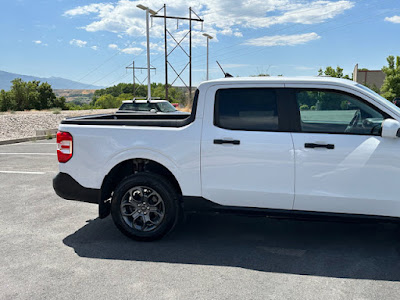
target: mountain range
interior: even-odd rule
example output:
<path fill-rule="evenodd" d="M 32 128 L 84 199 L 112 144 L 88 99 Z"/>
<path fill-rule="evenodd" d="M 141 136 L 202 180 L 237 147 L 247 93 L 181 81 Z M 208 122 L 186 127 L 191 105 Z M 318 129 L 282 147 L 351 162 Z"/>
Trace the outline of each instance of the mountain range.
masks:
<path fill-rule="evenodd" d="M 24 81 L 31 81 L 36 80 L 42 82 L 47 82 L 51 85 L 53 89 L 101 89 L 102 87 L 78 82 L 63 78 L 57 77 L 53 77 L 45 78 L 34 76 L 11 73 L 0 70 L 0 89 L 8 90 L 12 87 L 11 81 L 16 78 L 20 78 Z"/>

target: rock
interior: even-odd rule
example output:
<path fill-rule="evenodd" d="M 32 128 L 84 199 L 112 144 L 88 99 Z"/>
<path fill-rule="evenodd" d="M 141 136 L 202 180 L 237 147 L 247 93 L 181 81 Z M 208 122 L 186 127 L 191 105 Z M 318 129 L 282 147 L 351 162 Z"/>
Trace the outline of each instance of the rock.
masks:
<path fill-rule="evenodd" d="M 22 138 L 27 137 L 36 137 L 36 130 L 41 130 L 56 129 L 61 121 L 67 117 L 97 114 L 110 113 L 115 112 L 116 109 L 106 109 L 104 110 L 88 110 L 66 111 L 62 111 L 58 114 L 55 114 L 51 111 L 40 111 L 5 113 L 0 114 L 0 141 L 5 140 Z"/>

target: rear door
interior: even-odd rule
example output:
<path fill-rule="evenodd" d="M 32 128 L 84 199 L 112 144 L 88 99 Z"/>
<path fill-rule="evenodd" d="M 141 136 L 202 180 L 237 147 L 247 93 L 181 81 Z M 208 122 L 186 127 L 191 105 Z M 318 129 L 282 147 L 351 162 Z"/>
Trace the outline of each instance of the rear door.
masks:
<path fill-rule="evenodd" d="M 291 135 L 287 130 L 289 125 L 284 113 L 289 109 L 285 106 L 285 91 L 282 83 L 258 86 L 222 87 L 212 87 L 207 90 L 203 124 L 201 151 L 201 172 L 203 197 L 216 203 L 231 206 L 285 209 L 292 209 L 294 197 L 294 160 L 293 145 Z"/>

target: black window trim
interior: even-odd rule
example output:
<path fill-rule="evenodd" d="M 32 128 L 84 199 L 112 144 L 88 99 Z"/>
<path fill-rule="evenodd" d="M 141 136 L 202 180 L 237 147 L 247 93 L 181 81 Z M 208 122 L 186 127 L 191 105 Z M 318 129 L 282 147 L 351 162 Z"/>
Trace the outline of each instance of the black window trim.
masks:
<path fill-rule="evenodd" d="M 297 125 L 294 121 L 292 116 L 296 113 L 297 107 L 296 108 L 297 102 L 292 98 L 296 95 L 290 91 L 290 89 L 282 87 L 230 87 L 228 88 L 220 88 L 215 92 L 213 104 L 214 106 L 213 121 L 213 125 L 218 128 L 225 129 L 223 130 L 238 131 L 261 132 L 293 132 L 293 129 L 297 130 Z M 216 104 L 216 99 L 218 91 L 223 90 L 232 90 L 234 89 L 262 89 L 275 90 L 276 96 L 277 105 L 278 123 L 278 129 L 274 130 L 244 129 L 238 129 L 226 128 L 218 124 L 217 119 L 219 115 L 218 108 Z"/>
<path fill-rule="evenodd" d="M 332 88 L 333 89 L 325 88 L 310 88 L 304 87 L 306 88 L 289 88 L 292 92 L 293 96 L 296 106 L 296 115 L 294 115 L 296 120 L 296 129 L 292 132 L 301 133 L 320 134 L 343 135 L 353 135 L 368 136 L 372 136 L 376 137 L 381 135 L 369 134 L 358 133 L 340 132 L 333 133 L 327 132 L 303 131 L 301 126 L 301 122 L 300 109 L 297 102 L 297 93 L 301 91 L 308 91 L 329 92 L 333 92 L 344 95 L 352 97 L 356 99 L 370 107 L 378 112 L 384 116 L 384 120 L 390 118 L 395 119 L 387 113 L 383 111 L 368 101 L 358 96 L 348 92 L 339 90 Z"/>

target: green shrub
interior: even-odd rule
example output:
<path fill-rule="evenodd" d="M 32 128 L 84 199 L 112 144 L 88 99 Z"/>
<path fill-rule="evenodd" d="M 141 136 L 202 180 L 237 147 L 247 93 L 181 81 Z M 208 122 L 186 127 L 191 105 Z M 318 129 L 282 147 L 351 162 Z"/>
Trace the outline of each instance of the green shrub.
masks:
<path fill-rule="evenodd" d="M 61 113 L 61 109 L 59 108 L 54 108 L 52 110 L 54 115 L 55 114 L 60 114 Z"/>

